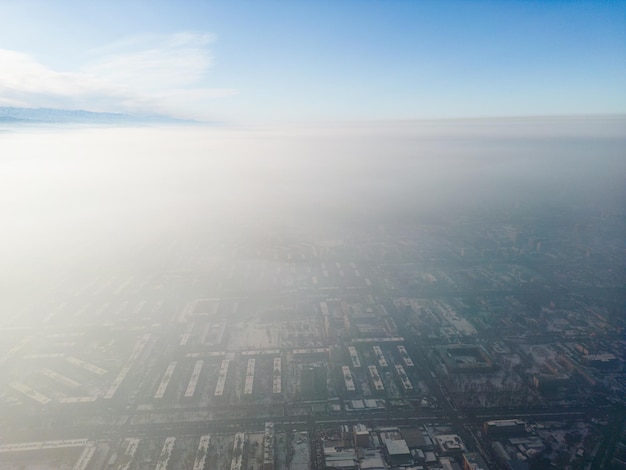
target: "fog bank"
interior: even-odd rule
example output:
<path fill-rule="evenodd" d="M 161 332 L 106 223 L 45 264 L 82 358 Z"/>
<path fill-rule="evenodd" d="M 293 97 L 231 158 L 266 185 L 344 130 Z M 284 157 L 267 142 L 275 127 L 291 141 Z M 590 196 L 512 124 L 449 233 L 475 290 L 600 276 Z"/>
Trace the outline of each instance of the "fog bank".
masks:
<path fill-rule="evenodd" d="M 623 118 L 436 121 L 245 128 L 155 128 L 45 129 L 4 133 L 0 138 L 0 206 L 4 242 L 0 248 L 4 266 L 3 283 L 21 291 L 37 280 L 83 270 L 96 271 L 104 266 L 167 267 L 162 248 L 174 240 L 178 243 L 260 236 L 283 230 L 330 238 L 343 230 L 375 230 L 379 227 L 431 218 L 525 205 L 531 208 L 575 202 L 600 209 L 611 207 L 623 211 L 624 194 L 626 126 Z"/>

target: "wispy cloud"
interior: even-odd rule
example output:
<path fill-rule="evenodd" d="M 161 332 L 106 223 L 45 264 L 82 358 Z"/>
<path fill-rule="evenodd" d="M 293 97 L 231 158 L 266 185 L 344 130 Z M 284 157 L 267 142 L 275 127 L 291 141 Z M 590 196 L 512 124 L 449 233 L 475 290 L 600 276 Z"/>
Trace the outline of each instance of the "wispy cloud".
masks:
<path fill-rule="evenodd" d="M 170 88 L 191 86 L 203 80 L 207 75 L 212 64 L 212 57 L 207 46 L 213 41 L 213 36 L 202 34 L 180 33 L 167 36 L 140 36 L 126 40 L 92 52 L 100 53 L 93 61 L 81 67 L 85 73 L 117 83 L 123 83 L 146 90 L 159 90 Z"/>
<path fill-rule="evenodd" d="M 238 91 L 233 89 L 213 88 L 206 86 L 212 61 L 209 45 L 215 38 L 210 34 L 178 33 L 165 36 L 147 35 L 126 39 L 92 51 L 88 63 L 80 65 L 76 71 L 57 71 L 49 68 L 25 54 L 0 48 L 0 105 L 35 107 L 55 107 L 101 111 L 145 113 L 162 113 L 185 117 L 210 117 L 210 99 L 234 95 Z"/>

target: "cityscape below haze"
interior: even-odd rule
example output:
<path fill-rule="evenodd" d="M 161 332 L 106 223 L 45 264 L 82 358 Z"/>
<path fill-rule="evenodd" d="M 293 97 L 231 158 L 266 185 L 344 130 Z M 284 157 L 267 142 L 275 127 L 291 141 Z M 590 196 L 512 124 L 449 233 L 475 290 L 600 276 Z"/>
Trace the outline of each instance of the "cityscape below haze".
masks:
<path fill-rule="evenodd" d="M 10 0 L 0 6 L 0 290 L 0 470 L 593 470 L 626 468 L 626 64 L 625 4 L 618 2 L 353 2 L 99 2 Z"/>

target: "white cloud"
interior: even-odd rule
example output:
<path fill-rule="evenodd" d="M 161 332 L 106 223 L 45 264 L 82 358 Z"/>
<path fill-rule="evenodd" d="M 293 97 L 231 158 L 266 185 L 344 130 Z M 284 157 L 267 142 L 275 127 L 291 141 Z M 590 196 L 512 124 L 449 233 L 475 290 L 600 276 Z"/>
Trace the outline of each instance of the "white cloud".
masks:
<path fill-rule="evenodd" d="M 122 41 L 91 51 L 92 59 L 79 67 L 77 72 L 64 72 L 52 70 L 23 53 L 0 49 L 0 105 L 32 107 L 54 107 L 100 111 L 147 113 L 163 113 L 184 117 L 210 117 L 209 101 L 215 98 L 234 95 L 238 92 L 232 89 L 210 88 L 205 85 L 212 62 L 208 46 L 214 39 L 210 34 L 179 33 L 166 36 L 140 36 Z"/>

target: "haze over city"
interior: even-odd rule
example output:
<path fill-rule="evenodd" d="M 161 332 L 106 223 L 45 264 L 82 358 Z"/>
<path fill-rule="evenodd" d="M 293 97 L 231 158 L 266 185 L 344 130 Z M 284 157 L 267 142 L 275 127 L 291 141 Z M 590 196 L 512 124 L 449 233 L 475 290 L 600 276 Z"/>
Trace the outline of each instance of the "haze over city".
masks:
<path fill-rule="evenodd" d="M 0 4 L 0 260 L 0 469 L 212 469 L 221 470 L 622 468 L 626 466 L 624 350 L 626 233 L 626 61 L 625 4 L 618 2 L 144 2 L 7 1 Z"/>

